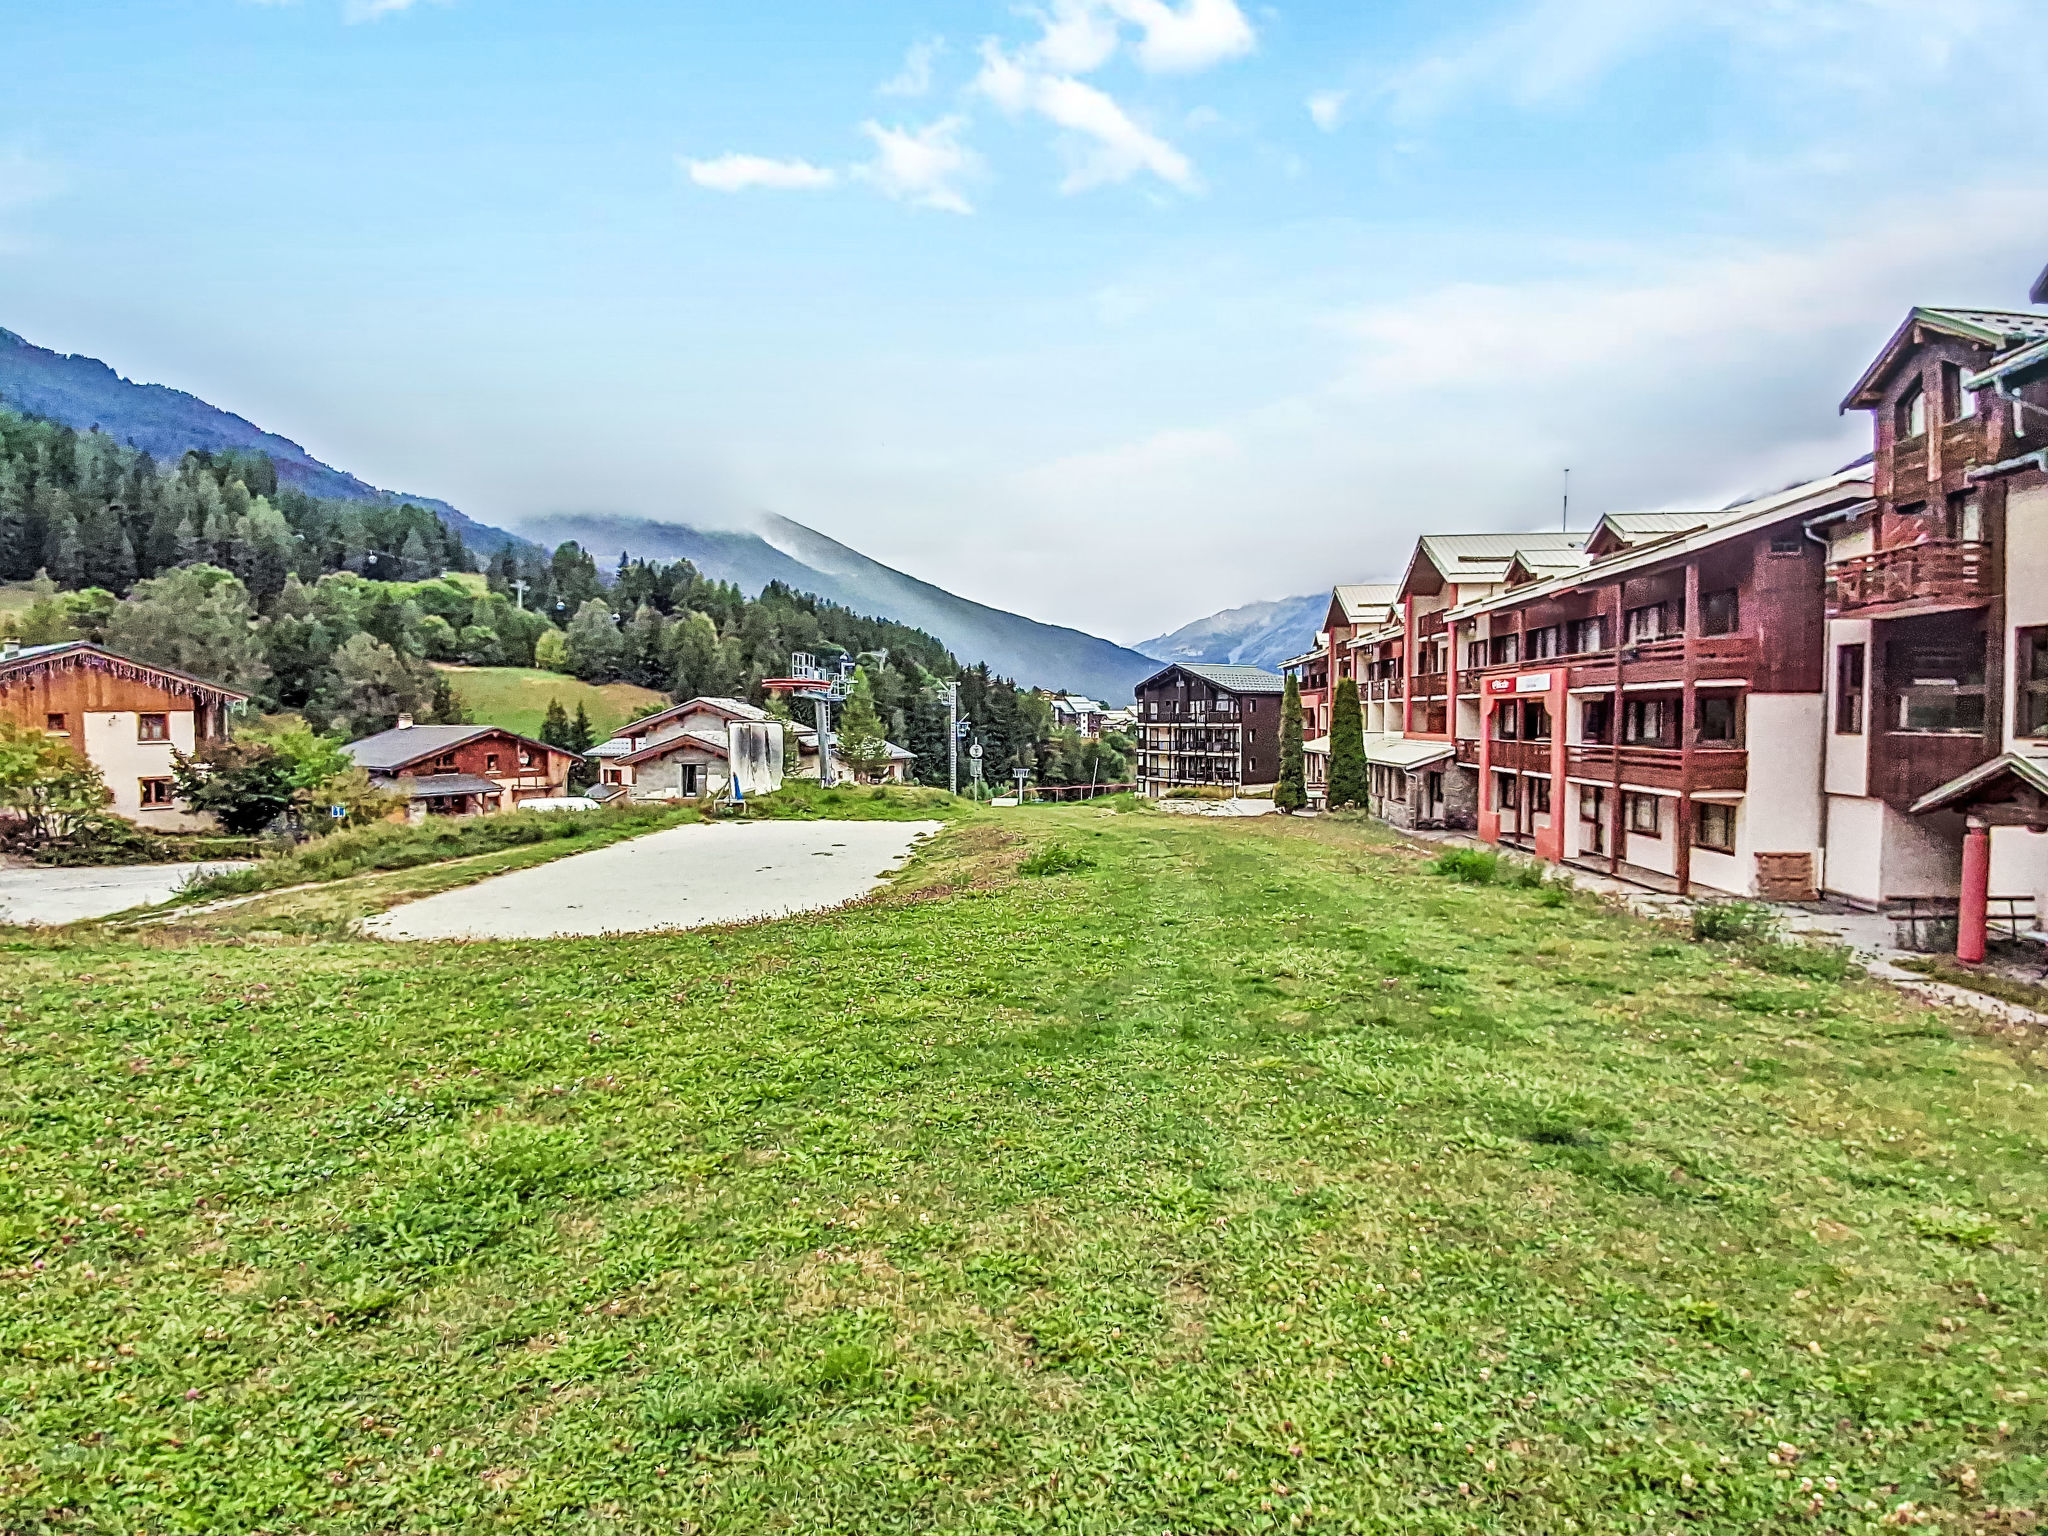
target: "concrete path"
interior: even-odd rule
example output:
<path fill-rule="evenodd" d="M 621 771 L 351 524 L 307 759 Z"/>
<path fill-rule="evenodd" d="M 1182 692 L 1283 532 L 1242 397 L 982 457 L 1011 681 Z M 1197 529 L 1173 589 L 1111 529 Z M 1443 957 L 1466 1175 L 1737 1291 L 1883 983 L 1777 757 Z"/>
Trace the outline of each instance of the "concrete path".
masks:
<path fill-rule="evenodd" d="M 686 825 L 434 895 L 366 920 L 364 932 L 390 939 L 529 939 L 682 929 L 829 908 L 867 893 L 908 856 L 917 840 L 941 829 L 940 822 L 770 821 Z"/>
<path fill-rule="evenodd" d="M 57 925 L 105 916 L 131 907 L 158 903 L 177 893 L 194 873 L 244 868 L 244 863 L 186 863 L 84 868 L 0 868 L 0 924 L 31 925 Z"/>

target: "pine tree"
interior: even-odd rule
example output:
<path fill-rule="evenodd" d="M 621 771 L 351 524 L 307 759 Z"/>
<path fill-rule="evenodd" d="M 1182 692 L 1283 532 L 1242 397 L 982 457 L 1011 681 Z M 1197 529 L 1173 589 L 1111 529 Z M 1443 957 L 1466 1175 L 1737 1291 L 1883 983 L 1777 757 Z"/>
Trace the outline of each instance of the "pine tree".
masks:
<path fill-rule="evenodd" d="M 1280 745 L 1280 769 L 1273 796 L 1276 809 L 1288 814 L 1307 804 L 1303 736 L 1303 720 L 1298 678 L 1289 672 L 1284 683 Z"/>
<path fill-rule="evenodd" d="M 857 776 L 871 781 L 878 778 L 888 769 L 890 762 L 888 746 L 876 706 L 872 685 L 864 669 L 856 668 L 850 690 L 838 723 L 839 751 Z"/>
<path fill-rule="evenodd" d="M 570 749 L 579 753 L 586 753 L 596 744 L 598 739 L 583 702 L 579 701 L 576 713 L 570 728 Z"/>
<path fill-rule="evenodd" d="M 1327 802 L 1329 808 L 1361 807 L 1369 804 L 1369 775 L 1364 753 L 1362 718 L 1355 679 L 1344 678 L 1338 684 L 1332 709 L 1329 776 Z"/>
<path fill-rule="evenodd" d="M 571 750 L 579 750 L 572 746 L 573 728 L 569 717 L 559 697 L 550 698 L 540 733 L 540 740 L 545 744 Z"/>

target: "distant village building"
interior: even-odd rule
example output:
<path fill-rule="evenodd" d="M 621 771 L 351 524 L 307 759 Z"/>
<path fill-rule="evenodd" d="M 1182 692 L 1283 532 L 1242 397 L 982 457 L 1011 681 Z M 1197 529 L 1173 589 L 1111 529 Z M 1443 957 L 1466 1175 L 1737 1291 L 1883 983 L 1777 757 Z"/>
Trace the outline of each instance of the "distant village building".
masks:
<path fill-rule="evenodd" d="M 1285 682 L 1280 675 L 1249 666 L 1174 664 L 1136 685 L 1137 778 L 1140 793 L 1155 798 L 1177 788 L 1244 790 L 1273 786 L 1279 770 L 1280 705 Z"/>
<path fill-rule="evenodd" d="M 142 663 L 86 641 L 24 647 L 0 643 L 0 712 L 24 726 L 62 740 L 98 769 L 112 796 L 109 810 L 143 827 L 167 831 L 205 829 L 213 820 L 184 810 L 175 799 L 172 767 L 174 751 L 190 755 L 227 736 L 229 710 L 245 702 L 247 695 L 169 668 Z"/>
<path fill-rule="evenodd" d="M 1073 730 L 1084 738 L 1093 739 L 1099 737 L 1104 727 L 1105 711 L 1103 704 L 1080 695 L 1065 694 L 1051 696 L 1050 703 L 1054 728 Z"/>
<path fill-rule="evenodd" d="M 598 798 L 649 802 L 722 797 L 730 792 L 737 769 L 745 793 L 766 792 L 779 787 L 785 772 L 783 723 L 762 709 L 738 699 L 706 696 L 688 700 L 629 723 L 590 753 L 599 764 Z"/>
<path fill-rule="evenodd" d="M 569 773 L 579 755 L 491 725 L 415 725 L 403 715 L 395 728 L 349 743 L 344 749 L 357 765 L 365 769 L 375 785 L 406 795 L 408 815 L 417 821 L 431 815 L 471 815 L 512 811 L 525 802 L 566 796 Z"/>

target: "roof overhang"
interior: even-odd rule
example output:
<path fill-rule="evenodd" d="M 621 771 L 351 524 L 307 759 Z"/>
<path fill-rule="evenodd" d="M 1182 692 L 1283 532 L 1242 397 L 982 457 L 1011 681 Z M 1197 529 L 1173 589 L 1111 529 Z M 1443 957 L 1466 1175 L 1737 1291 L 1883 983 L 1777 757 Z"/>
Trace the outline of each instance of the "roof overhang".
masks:
<path fill-rule="evenodd" d="M 1995 358 L 1983 369 L 1965 379 L 1965 387 L 1972 390 L 1991 388 L 2007 399 L 2018 389 L 2048 380 L 2048 338 L 2043 338 Z"/>
<path fill-rule="evenodd" d="M 1844 399 L 1839 409 L 1845 413 L 1852 409 L 1871 409 L 1881 403 L 1883 392 L 1902 354 L 1912 346 L 1920 343 L 1924 330 L 1995 348 L 2004 340 L 2000 335 L 1941 314 L 1916 306 L 1892 335 Z"/>
<path fill-rule="evenodd" d="M 179 691 L 208 695 L 224 703 L 244 703 L 250 695 L 173 668 L 139 661 L 88 641 L 77 641 L 0 659 L 0 682 L 10 675 L 34 671 L 46 666 L 64 664 L 76 665 L 81 658 L 92 657 L 118 673 L 122 668 L 133 672 L 139 680 L 149 674 L 171 679 Z"/>
<path fill-rule="evenodd" d="M 2006 753 L 1972 769 L 1925 794 L 1908 809 L 1915 816 L 1941 810 L 1968 812 L 1973 818 L 1997 825 L 2020 825 L 2048 829 L 2048 760 L 2019 753 Z"/>
<path fill-rule="evenodd" d="M 1367 763 L 1404 769 L 1421 767 L 1453 757 L 1456 751 L 1452 743 L 1399 737 L 1367 738 L 1365 748 Z"/>

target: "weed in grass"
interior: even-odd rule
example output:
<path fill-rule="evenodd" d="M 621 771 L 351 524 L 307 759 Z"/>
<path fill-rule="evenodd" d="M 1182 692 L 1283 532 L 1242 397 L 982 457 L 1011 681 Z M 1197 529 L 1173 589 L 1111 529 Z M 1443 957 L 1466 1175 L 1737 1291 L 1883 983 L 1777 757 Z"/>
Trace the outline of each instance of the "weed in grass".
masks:
<path fill-rule="evenodd" d="M 1703 902 L 1695 906 L 1692 913 L 1692 934 L 1696 941 L 1760 942 L 1771 939 L 1777 933 L 1777 917 L 1769 907 L 1760 903 L 1736 900 Z"/>
<path fill-rule="evenodd" d="M 1019 872 L 1028 876 L 1044 876 L 1074 872 L 1095 867 L 1096 861 L 1093 856 L 1064 842 L 1054 841 L 1038 849 L 1024 859 L 1018 866 Z"/>
<path fill-rule="evenodd" d="M 1845 947 L 1830 944 L 1763 941 L 1755 944 L 1747 951 L 1746 958 L 1759 969 L 1772 974 L 1805 977 L 1818 980 L 1841 981 L 1853 970 L 1853 957 Z"/>
<path fill-rule="evenodd" d="M 1433 872 L 1446 878 L 1477 885 L 1492 885 L 1500 873 L 1501 857 L 1494 849 L 1454 848 L 1446 848 L 1430 865 Z"/>

